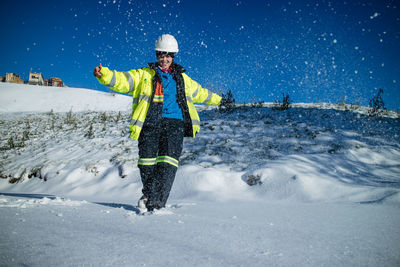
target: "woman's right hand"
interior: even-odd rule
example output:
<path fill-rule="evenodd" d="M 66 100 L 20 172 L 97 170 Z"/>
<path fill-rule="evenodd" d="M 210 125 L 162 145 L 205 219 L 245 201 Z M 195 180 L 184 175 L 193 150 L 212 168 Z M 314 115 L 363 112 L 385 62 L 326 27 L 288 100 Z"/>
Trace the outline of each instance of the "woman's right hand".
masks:
<path fill-rule="evenodd" d="M 93 72 L 94 76 L 99 78 L 103 75 L 100 73 L 100 71 L 102 68 L 102 66 L 100 62 L 99 66 L 96 66 Z"/>

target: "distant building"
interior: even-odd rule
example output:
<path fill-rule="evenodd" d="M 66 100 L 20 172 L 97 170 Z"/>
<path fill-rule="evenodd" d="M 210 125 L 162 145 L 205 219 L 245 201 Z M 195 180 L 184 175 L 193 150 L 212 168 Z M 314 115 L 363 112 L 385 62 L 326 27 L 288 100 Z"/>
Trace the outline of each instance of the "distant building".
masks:
<path fill-rule="evenodd" d="M 44 79 L 42 73 L 39 73 L 29 72 L 29 81 L 27 82 L 22 80 L 18 74 L 12 73 L 6 73 L 6 76 L 0 76 L 0 82 L 19 83 L 23 84 L 24 83 L 35 85 L 53 86 L 58 87 L 67 87 L 64 83 L 60 78 L 56 77 L 48 78 L 49 79 Z"/>
<path fill-rule="evenodd" d="M 45 79 L 45 85 L 48 86 L 64 87 L 64 83 L 63 82 L 60 78 L 54 77 L 53 78 Z"/>
<path fill-rule="evenodd" d="M 20 76 L 14 73 L 6 73 L 5 82 L 14 83 L 21 83 L 23 84 L 24 82 L 21 78 L 20 80 Z"/>
<path fill-rule="evenodd" d="M 29 75 L 29 84 L 34 85 L 44 85 L 44 81 L 43 76 L 41 73 L 36 73 L 30 72 Z"/>

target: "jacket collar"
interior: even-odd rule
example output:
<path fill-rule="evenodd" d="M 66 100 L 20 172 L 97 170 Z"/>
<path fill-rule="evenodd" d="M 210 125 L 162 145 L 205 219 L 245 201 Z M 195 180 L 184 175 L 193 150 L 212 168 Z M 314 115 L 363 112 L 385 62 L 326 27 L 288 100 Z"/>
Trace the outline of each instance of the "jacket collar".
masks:
<path fill-rule="evenodd" d="M 172 62 L 171 67 L 172 73 L 176 74 L 180 74 L 185 72 L 186 70 L 180 65 L 174 62 Z M 148 66 L 152 69 L 156 71 L 158 67 L 158 62 L 154 62 L 152 63 L 148 63 Z"/>

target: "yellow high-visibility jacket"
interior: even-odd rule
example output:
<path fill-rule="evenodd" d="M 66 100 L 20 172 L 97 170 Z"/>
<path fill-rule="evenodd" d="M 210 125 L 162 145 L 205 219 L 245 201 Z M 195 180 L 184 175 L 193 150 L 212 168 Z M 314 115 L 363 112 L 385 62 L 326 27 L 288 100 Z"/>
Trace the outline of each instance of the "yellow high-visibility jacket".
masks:
<path fill-rule="evenodd" d="M 145 122 L 146 116 L 154 96 L 154 88 L 156 88 L 156 73 L 157 63 L 150 63 L 149 67 L 145 67 L 141 69 L 136 69 L 125 72 L 113 71 L 106 67 L 102 67 L 100 73 L 103 75 L 97 80 L 102 84 L 117 92 L 130 94 L 133 98 L 131 122 L 129 128 L 131 133 L 130 137 L 138 141 L 140 133 Z M 194 138 L 196 134 L 200 129 L 200 121 L 199 116 L 195 108 L 194 103 L 203 103 L 209 105 L 219 105 L 221 100 L 220 96 L 200 86 L 199 84 L 184 73 L 185 70 L 179 65 L 173 62 L 171 66 L 177 85 L 177 91 L 178 103 L 182 110 L 185 123 L 185 136 L 190 136 Z"/>

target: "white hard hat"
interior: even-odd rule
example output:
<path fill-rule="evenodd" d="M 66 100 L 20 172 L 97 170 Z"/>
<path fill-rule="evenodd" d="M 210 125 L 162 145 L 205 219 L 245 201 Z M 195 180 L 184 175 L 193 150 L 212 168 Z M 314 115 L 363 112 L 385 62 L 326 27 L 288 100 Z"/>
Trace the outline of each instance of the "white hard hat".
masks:
<path fill-rule="evenodd" d="M 178 46 L 177 40 L 172 35 L 168 34 L 162 34 L 157 40 L 155 44 L 155 49 L 156 51 L 165 52 L 177 53 L 179 51 Z"/>

